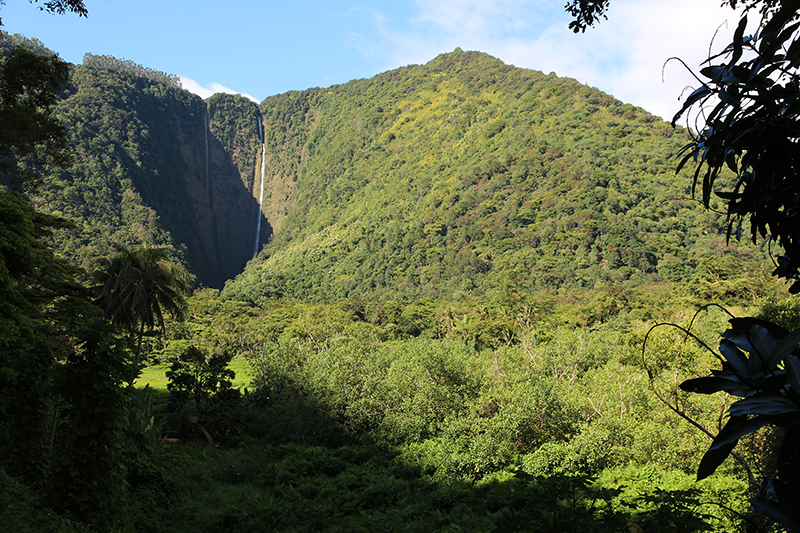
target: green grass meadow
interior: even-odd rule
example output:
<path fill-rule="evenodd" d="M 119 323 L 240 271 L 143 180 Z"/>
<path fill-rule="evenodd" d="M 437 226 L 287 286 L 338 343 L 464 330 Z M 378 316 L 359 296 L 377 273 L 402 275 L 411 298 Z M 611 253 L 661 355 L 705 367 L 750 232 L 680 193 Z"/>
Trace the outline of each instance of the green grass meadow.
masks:
<path fill-rule="evenodd" d="M 154 389 L 166 391 L 168 382 L 166 375 L 171 363 L 164 362 L 148 366 L 142 369 L 138 378 L 134 381 L 134 385 L 138 388 L 144 388 L 148 386 Z M 235 377 L 232 383 L 233 388 L 242 390 L 249 386 L 254 374 L 251 364 L 244 356 L 236 356 L 231 361 L 229 368 L 235 372 Z"/>

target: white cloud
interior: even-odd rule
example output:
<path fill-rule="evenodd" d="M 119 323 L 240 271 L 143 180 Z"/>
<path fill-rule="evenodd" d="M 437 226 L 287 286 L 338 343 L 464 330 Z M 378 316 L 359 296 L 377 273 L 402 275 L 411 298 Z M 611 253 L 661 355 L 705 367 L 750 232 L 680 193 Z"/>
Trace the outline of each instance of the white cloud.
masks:
<path fill-rule="evenodd" d="M 517 31 L 531 22 L 524 17 L 520 17 L 520 13 L 529 13 L 531 9 L 526 9 L 526 5 L 533 4 L 528 0 L 447 0 L 434 1 L 416 0 L 416 4 L 421 14 L 416 18 L 416 22 L 430 25 L 452 35 L 493 36 L 509 31 Z"/>
<path fill-rule="evenodd" d="M 591 85 L 597 86 L 619 98 L 640 106 L 669 120 L 680 107 L 679 98 L 687 86 L 697 86 L 698 82 L 687 68 L 697 72 L 701 63 L 709 57 L 709 48 L 720 49 L 729 42 L 738 21 L 738 15 L 729 8 L 721 8 L 716 2 L 689 0 L 651 0 L 644 2 L 633 0 L 618 0 L 609 14 L 609 19 L 593 30 L 586 48 L 581 50 L 593 60 L 589 65 L 568 64 L 569 75 L 583 75 Z M 607 61 L 612 61 L 616 56 L 618 63 L 611 68 L 602 68 Z M 679 61 L 669 58 L 680 58 L 686 66 Z"/>
<path fill-rule="evenodd" d="M 563 10 L 563 4 L 528 0 L 414 0 L 418 12 L 409 25 L 382 17 L 373 17 L 370 38 L 352 39 L 350 44 L 366 55 L 385 58 L 385 69 L 412 63 L 424 63 L 440 53 L 450 51 L 456 47 L 486 52 L 514 65 L 573 78 L 647 110 L 668 120 L 680 107 L 679 97 L 686 86 L 698 84 L 692 75 L 677 61 L 666 62 L 670 57 L 679 57 L 695 71 L 708 54 L 709 44 L 719 28 L 716 39 L 717 49 L 728 43 L 739 18 L 730 8 L 722 8 L 714 0 L 611 0 L 607 19 L 582 34 L 574 34 L 568 29 L 569 17 Z"/>
<path fill-rule="evenodd" d="M 199 96 L 204 99 L 209 97 L 217 93 L 238 94 L 256 103 L 260 103 L 258 99 L 251 95 L 234 90 L 215 82 L 210 84 L 208 87 L 204 87 L 194 80 L 190 78 L 181 76 L 180 79 L 183 88 Z"/>

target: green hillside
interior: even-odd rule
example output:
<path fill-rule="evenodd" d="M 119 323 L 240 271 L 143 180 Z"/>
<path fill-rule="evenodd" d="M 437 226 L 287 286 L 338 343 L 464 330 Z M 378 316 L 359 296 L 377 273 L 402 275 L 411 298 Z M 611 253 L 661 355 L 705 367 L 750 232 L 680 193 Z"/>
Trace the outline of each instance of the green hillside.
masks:
<path fill-rule="evenodd" d="M 68 169 L 52 169 L 32 201 L 40 209 L 75 221 L 76 229 L 56 236 L 56 247 L 70 260 L 88 268 L 94 258 L 108 254 L 115 247 L 145 243 L 171 246 L 204 285 L 221 287 L 225 280 L 238 274 L 252 254 L 252 243 L 257 205 L 247 187 L 252 180 L 254 152 L 258 151 L 256 105 L 238 96 L 218 95 L 206 102 L 179 87 L 177 78 L 124 61 L 88 54 L 72 74 L 72 82 L 56 111 L 67 129 L 74 162 Z M 249 114 L 249 130 L 240 118 Z"/>
<path fill-rule="evenodd" d="M 691 200 L 690 177 L 676 177 L 674 155 L 686 141 L 686 135 L 648 113 L 573 80 L 509 66 L 485 54 L 457 50 L 423 65 L 409 66 L 339 86 L 276 95 L 259 106 L 265 121 L 268 175 L 263 210 L 274 231 L 274 239 L 240 277 L 226 285 L 224 296 L 252 300 L 280 296 L 316 301 L 334 301 L 340 298 L 431 298 L 459 299 L 486 293 L 512 277 L 521 288 L 557 290 L 592 287 L 608 282 L 631 284 L 688 281 L 710 245 L 725 248 L 720 219 Z"/>
<path fill-rule="evenodd" d="M 413 65 L 342 85 L 272 96 L 259 106 L 240 96 L 218 94 L 204 101 L 180 88 L 175 77 L 110 57 L 86 55 L 56 111 L 67 130 L 74 161 L 68 169 L 49 169 L 43 186 L 32 199 L 37 209 L 73 220 L 77 228 L 55 234 L 54 245 L 67 258 L 85 267 L 117 247 L 144 242 L 171 246 L 204 286 L 225 287 L 224 297 L 261 302 L 274 296 L 321 302 L 348 298 L 413 301 L 422 298 L 459 300 L 488 294 L 513 279 L 517 290 L 564 292 L 613 283 L 636 287 L 647 284 L 690 282 L 710 248 L 749 258 L 753 254 L 726 247 L 720 215 L 703 210 L 691 197 L 689 177 L 674 175 L 675 156 L 687 135 L 643 111 L 575 81 L 507 65 L 485 54 L 457 50 L 423 65 Z M 262 167 L 258 120 L 262 121 L 265 152 L 261 234 L 256 245 Z M 260 256 L 240 275 L 247 262 L 262 245 Z"/>
<path fill-rule="evenodd" d="M 703 209 L 691 197 L 691 177 L 674 174 L 675 154 L 686 141 L 685 132 L 573 80 L 508 66 L 488 55 L 458 50 L 430 61 L 343 85 L 273 96 L 259 105 L 237 95 L 216 95 L 204 101 L 180 88 L 175 77 L 111 57 L 87 55 L 54 107 L 66 130 L 73 160 L 63 169 L 45 168 L 41 188 L 27 198 L 0 186 L 0 531 L 48 532 L 499 531 L 778 531 L 749 504 L 774 480 L 781 482 L 796 434 L 779 426 L 797 416 L 799 306 L 773 278 L 761 249 L 724 239 L 724 214 Z M 91 289 L 85 272 L 99 256 L 107 259 Z M 198 277 L 193 292 L 179 261 Z M 9 61 L 0 53 L 0 88 Z M 764 423 L 739 410 L 768 413 Z M 715 475 L 696 481 L 714 460 Z"/>

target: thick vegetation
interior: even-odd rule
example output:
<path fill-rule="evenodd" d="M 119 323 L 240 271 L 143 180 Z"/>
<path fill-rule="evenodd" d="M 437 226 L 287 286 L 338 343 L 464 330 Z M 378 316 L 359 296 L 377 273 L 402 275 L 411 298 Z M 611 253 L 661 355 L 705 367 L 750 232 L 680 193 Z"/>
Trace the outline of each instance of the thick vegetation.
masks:
<path fill-rule="evenodd" d="M 633 286 L 657 282 L 686 282 L 706 267 L 708 250 L 723 243 L 718 216 L 704 211 L 691 199 L 689 179 L 676 178 L 674 155 L 687 140 L 684 133 L 644 112 L 573 80 L 509 66 L 484 54 L 456 50 L 424 65 L 406 67 L 345 85 L 274 96 L 263 102 L 270 181 L 263 208 L 275 231 L 274 240 L 245 273 L 225 288 L 224 296 L 256 301 L 278 295 L 314 301 L 329 301 L 344 297 L 391 299 L 433 297 L 461 298 L 496 290 L 509 278 L 529 290 L 563 290 L 613 282 Z"/>
<path fill-rule="evenodd" d="M 252 252 L 249 231 L 257 209 L 246 185 L 253 177 L 239 172 L 253 172 L 252 155 L 246 152 L 258 143 L 254 121 L 234 139 L 214 121 L 219 99 L 211 100 L 208 110 L 200 98 L 177 87 L 174 78 L 131 63 L 87 54 L 83 65 L 76 67 L 55 113 L 66 128 L 73 161 L 68 167 L 50 169 L 42 186 L 32 200 L 37 209 L 73 220 L 76 228 L 55 235 L 54 245 L 74 262 L 90 270 L 95 258 L 102 257 L 116 249 L 142 243 L 171 247 L 205 285 L 221 287 L 225 280 L 240 272 Z M 244 98 L 227 106 L 233 112 L 239 105 L 252 114 Z M 216 132 L 236 150 L 223 150 Z M 251 145 L 242 145 L 241 137 L 252 136 Z M 210 131 L 205 131 L 211 115 Z"/>
<path fill-rule="evenodd" d="M 796 430 L 772 410 L 779 403 L 793 417 L 798 383 L 796 301 L 783 299 L 758 250 L 725 243 L 724 221 L 689 201 L 690 181 L 673 178 L 671 156 L 686 139 L 645 113 L 575 82 L 503 65 L 487 55 L 457 51 L 430 62 L 337 87 L 275 96 L 257 107 L 237 97 L 217 96 L 205 104 L 175 87 L 171 76 L 98 56 L 77 68 L 58 108 L 75 152 L 71 167 L 45 169 L 48 180 L 32 202 L 53 214 L 38 212 L 16 192 L 0 192 L 0 529 L 12 531 L 633 531 L 775 531 L 777 526 L 746 503 L 750 496 L 781 524 L 792 524 Z M 169 261 L 170 251 L 192 265 L 213 265 L 224 278 L 217 203 L 238 206 L 252 228 L 257 212 L 246 173 L 270 176 L 263 212 L 274 230 L 273 241 L 223 293 L 202 288 L 184 302 L 186 271 Z M 709 300 L 759 318 L 734 321 L 717 354 L 710 349 L 729 316 Z M 94 291 L 85 288 L 86 275 L 44 243 L 97 268 Z M 132 383 L 142 357 L 162 385 L 155 389 Z M 224 189 L 217 177 L 233 168 L 238 189 Z M 251 201 L 240 204 L 222 193 L 243 189 Z M 239 389 L 233 364 L 252 378 Z M 718 390 L 747 397 L 731 406 L 727 395 L 707 394 Z M 262 170 L 257 155 L 261 136 L 267 153 Z M 778 498 L 763 495 L 772 479 Z"/>
<path fill-rule="evenodd" d="M 763 239 L 779 248 L 773 274 L 792 280 L 789 293 L 800 293 L 798 210 L 797 134 L 800 116 L 800 0 L 748 1 L 732 42 L 721 53 L 708 59 L 700 74 L 708 80 L 692 93 L 674 120 L 699 109 L 698 121 L 705 124 L 688 145 L 681 166 L 693 158 L 696 162 L 695 187 L 699 188 L 702 174 L 702 199 L 707 206 L 713 191 L 727 203 L 728 235 L 740 235 L 743 222 L 749 218 L 752 242 Z M 721 367 L 712 371 L 714 375 L 682 383 L 682 389 L 705 394 L 724 392 L 740 398 L 729 407 L 726 424 L 715 437 L 698 469 L 698 480 L 710 475 L 731 452 L 740 438 L 766 427 L 778 434 L 775 475 L 765 478 L 752 503 L 758 510 L 789 529 L 800 530 L 800 432 L 800 361 L 796 353 L 800 330 L 788 331 L 774 323 L 748 319 L 731 321 L 731 328 L 723 333 L 719 348 Z M 749 13 L 760 9 L 759 32 L 745 37 Z M 719 178 L 725 166 L 737 175 L 732 185 L 720 188 Z"/>
<path fill-rule="evenodd" d="M 56 56 L 43 53 L 44 48 L 40 42 L 11 38 L 4 32 L 0 32 L 0 122 L 3 126 L 0 130 L 0 184 L 19 190 L 32 190 L 39 184 L 41 166 L 48 164 L 65 164 L 69 159 L 65 132 L 62 124 L 53 116 L 52 107 L 62 86 L 68 79 L 68 65 Z"/>
<path fill-rule="evenodd" d="M 64 169 L 53 168 L 33 201 L 39 209 L 75 221 L 75 229 L 55 235 L 55 246 L 84 269 L 116 248 L 142 243 L 171 247 L 205 286 L 219 287 L 240 272 L 252 253 L 258 215 L 271 242 L 247 272 L 227 287 L 224 296 L 255 301 L 282 296 L 322 302 L 344 297 L 381 299 L 462 298 L 498 291 L 508 279 L 528 290 L 570 291 L 609 282 L 634 286 L 664 282 L 683 283 L 710 267 L 709 249 L 724 249 L 722 216 L 703 211 L 690 197 L 690 180 L 674 178 L 674 155 L 686 140 L 684 134 L 644 112 L 573 80 L 509 66 L 484 54 L 457 50 L 423 65 L 407 67 L 343 85 L 273 96 L 258 106 L 238 96 L 216 95 L 205 103 L 177 87 L 171 76 L 108 57 L 88 55 L 72 75 L 70 85 L 56 111 L 68 133 L 74 163 Z M 266 145 L 264 204 L 259 214 L 261 162 L 260 133 Z M 758 252 L 726 248 L 725 257 L 749 258 Z"/>
<path fill-rule="evenodd" d="M 641 348 L 650 322 L 631 318 L 636 305 L 660 309 L 656 318 L 688 325 L 692 318 L 679 298 L 600 294 L 594 299 L 615 298 L 619 304 L 591 328 L 572 325 L 575 316 L 597 313 L 596 306 L 541 302 L 518 293 L 513 297 L 539 310 L 526 325 L 507 324 L 477 339 L 465 326 L 472 316 L 499 321 L 504 301 L 471 306 L 429 302 L 426 308 L 396 306 L 393 320 L 353 300 L 331 305 L 274 302 L 263 308 L 222 300 L 207 291 L 190 299 L 191 317 L 153 357 L 166 361 L 177 360 L 170 373 L 172 402 L 162 432 L 198 443 L 168 448 L 180 457 L 165 464 L 161 475 L 177 489 L 162 492 L 157 528 L 173 531 L 286 531 L 312 529 L 331 531 L 369 531 L 379 528 L 409 531 L 468 530 L 620 531 L 638 527 L 643 531 L 735 531 L 763 521 L 749 514 L 747 470 L 734 461 L 724 463 L 715 476 L 695 485 L 694 472 L 710 439 L 678 416 L 648 390 L 649 386 L 708 430 L 717 427 L 725 398 L 691 396 L 676 389 L 677 382 L 715 364 L 713 357 L 676 329 L 662 328 L 650 334 L 644 353 Z M 220 366 L 233 352 L 249 361 L 254 380 L 242 397 L 232 396 L 221 383 L 229 378 Z M 742 439 L 739 450 L 757 476 L 773 468 L 763 450 L 772 444 L 772 433 Z M 694 319 L 693 332 L 710 343 L 727 316 L 712 309 Z M 792 315 L 793 302 L 764 305 L 765 316 Z M 406 320 L 414 316 L 416 333 L 410 335 Z M 202 346 L 217 357 L 204 357 L 194 346 Z M 199 446 L 214 441 L 216 451 Z"/>

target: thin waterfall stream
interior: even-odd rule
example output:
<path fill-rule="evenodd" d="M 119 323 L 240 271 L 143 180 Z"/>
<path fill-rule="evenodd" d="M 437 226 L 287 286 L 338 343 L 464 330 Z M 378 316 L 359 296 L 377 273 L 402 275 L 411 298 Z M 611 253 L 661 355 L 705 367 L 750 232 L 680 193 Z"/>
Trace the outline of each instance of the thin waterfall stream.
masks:
<path fill-rule="evenodd" d="M 258 203 L 257 223 L 253 257 L 257 256 L 259 249 L 260 236 L 261 228 L 261 223 L 263 216 L 261 209 L 263 200 L 265 175 L 266 147 L 262 128 L 261 117 L 259 117 L 258 126 L 259 139 L 262 145 L 261 172 L 261 178 L 260 191 Z"/>
<path fill-rule="evenodd" d="M 208 135 L 209 124 L 208 126 L 208 109 L 206 105 L 204 116 L 204 124 L 205 146 L 205 171 L 206 177 L 207 195 L 211 196 L 210 195 L 210 188 L 209 165 Z"/>

